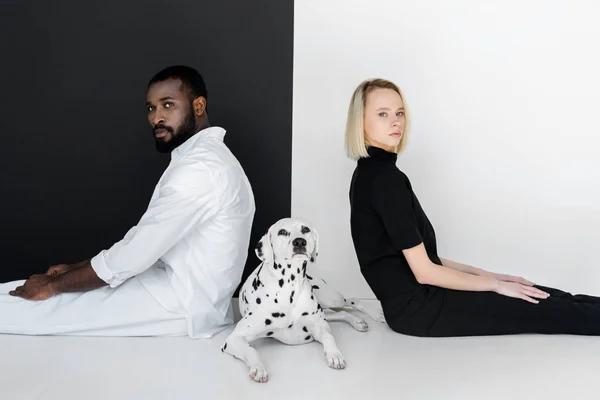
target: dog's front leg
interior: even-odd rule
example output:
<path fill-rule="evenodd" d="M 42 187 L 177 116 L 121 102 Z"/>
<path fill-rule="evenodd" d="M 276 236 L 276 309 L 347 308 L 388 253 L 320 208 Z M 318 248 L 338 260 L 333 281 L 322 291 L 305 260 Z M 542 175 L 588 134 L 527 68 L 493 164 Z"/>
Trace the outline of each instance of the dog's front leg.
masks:
<path fill-rule="evenodd" d="M 342 354 L 338 348 L 328 323 L 322 316 L 317 314 L 312 322 L 308 323 L 306 326 L 309 332 L 313 335 L 314 339 L 322 344 L 324 349 L 325 357 L 329 367 L 336 369 L 345 369 L 346 363 Z"/>
<path fill-rule="evenodd" d="M 232 333 L 227 338 L 221 349 L 222 351 L 230 354 L 236 358 L 242 360 L 247 366 L 249 370 L 249 376 L 257 382 L 267 382 L 268 378 L 267 372 L 260 360 L 258 353 L 250 344 L 251 341 L 263 336 L 256 332 L 252 324 L 252 320 L 246 317 L 239 321 Z"/>

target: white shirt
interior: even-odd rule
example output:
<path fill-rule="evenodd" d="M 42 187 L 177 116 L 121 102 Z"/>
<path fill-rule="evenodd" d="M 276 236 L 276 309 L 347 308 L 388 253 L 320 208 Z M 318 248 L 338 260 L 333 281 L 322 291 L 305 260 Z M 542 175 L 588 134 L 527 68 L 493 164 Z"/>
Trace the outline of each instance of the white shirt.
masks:
<path fill-rule="evenodd" d="M 157 184 L 147 209 L 137 225 L 128 231 L 124 238 L 107 250 L 103 250 L 91 260 L 92 267 L 98 276 L 113 288 L 135 275 L 165 309 L 184 314 L 188 322 L 190 338 L 210 337 L 233 324 L 232 296 L 240 282 L 248 252 L 251 229 L 255 211 L 254 196 L 249 182 L 242 167 L 223 141 L 225 130 L 219 127 L 210 127 L 199 132 L 172 151 L 170 163 Z"/>

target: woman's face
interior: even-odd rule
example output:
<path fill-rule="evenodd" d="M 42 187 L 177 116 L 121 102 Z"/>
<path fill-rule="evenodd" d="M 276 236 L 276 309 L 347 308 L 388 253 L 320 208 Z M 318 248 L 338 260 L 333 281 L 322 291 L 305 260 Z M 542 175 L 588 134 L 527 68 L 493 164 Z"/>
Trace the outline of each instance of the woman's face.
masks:
<path fill-rule="evenodd" d="M 375 146 L 391 152 L 394 152 L 404 133 L 405 123 L 404 105 L 400 96 L 394 89 L 388 89 L 378 88 L 368 93 L 365 108 L 364 123 L 365 137 L 367 141 L 371 146 Z"/>

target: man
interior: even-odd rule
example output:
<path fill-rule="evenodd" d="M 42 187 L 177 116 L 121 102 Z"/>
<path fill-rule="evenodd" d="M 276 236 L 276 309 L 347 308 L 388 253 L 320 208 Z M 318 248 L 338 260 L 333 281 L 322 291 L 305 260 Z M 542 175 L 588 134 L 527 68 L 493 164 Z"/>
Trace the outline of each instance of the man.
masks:
<path fill-rule="evenodd" d="M 184 66 L 172 66 L 158 73 L 149 82 L 146 99 L 148 115 L 158 151 L 171 153 L 171 161 L 158 182 L 146 211 L 137 225 L 128 231 L 123 239 L 90 259 L 71 265 L 62 264 L 50 267 L 46 274 L 34 275 L 27 280 L 0 285 L 0 333 L 29 334 L 128 336 L 187 335 L 193 338 L 210 337 L 234 323 L 230 299 L 240 282 L 246 259 L 255 207 L 252 189 L 240 164 L 224 143 L 225 129 L 210 126 L 206 110 L 207 93 L 203 77 L 194 69 Z"/>

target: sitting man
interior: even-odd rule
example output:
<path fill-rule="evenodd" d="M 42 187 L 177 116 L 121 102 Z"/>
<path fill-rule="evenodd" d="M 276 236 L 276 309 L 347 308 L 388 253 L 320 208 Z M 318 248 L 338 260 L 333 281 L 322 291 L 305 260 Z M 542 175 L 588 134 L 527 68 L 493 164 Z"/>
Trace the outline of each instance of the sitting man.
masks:
<path fill-rule="evenodd" d="M 203 78 L 196 70 L 183 66 L 172 66 L 158 73 L 149 82 L 146 99 L 148 116 L 159 152 L 171 152 L 170 163 L 159 180 L 145 212 L 137 224 L 127 232 L 123 239 L 88 260 L 69 265 L 63 264 L 50 267 L 46 274 L 33 275 L 28 280 L 0 284 L 0 333 L 36 335 L 153 336 L 187 335 L 192 338 L 208 338 L 233 324 L 232 297 L 241 279 L 247 255 L 255 208 L 253 191 L 242 167 L 224 143 L 225 129 L 210 126 L 206 110 L 207 94 Z"/>

